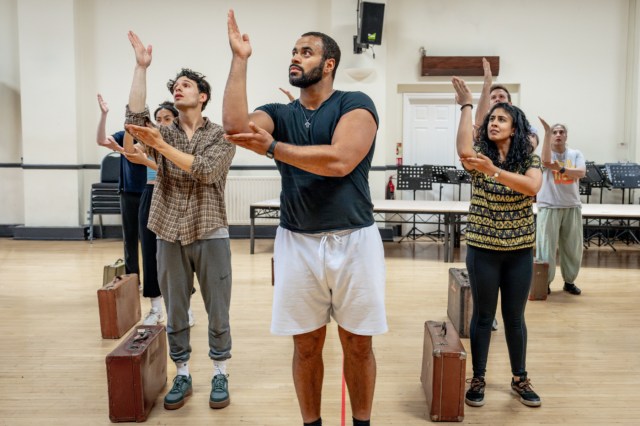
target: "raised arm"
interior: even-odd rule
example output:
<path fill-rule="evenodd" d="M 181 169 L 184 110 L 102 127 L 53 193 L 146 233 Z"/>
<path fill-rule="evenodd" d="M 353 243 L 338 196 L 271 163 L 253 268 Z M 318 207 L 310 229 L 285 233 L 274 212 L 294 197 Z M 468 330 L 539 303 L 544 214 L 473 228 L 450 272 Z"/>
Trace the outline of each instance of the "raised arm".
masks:
<path fill-rule="evenodd" d="M 279 88 L 279 89 L 282 93 L 286 95 L 289 100 L 289 102 L 292 102 L 296 99 L 291 92 L 283 88 Z"/>
<path fill-rule="evenodd" d="M 478 102 L 477 107 L 475 118 L 475 124 L 480 125 L 482 124 L 490 108 L 490 90 L 492 83 L 492 73 L 489 61 L 485 58 L 483 58 L 484 80 L 482 91 Z"/>
<path fill-rule="evenodd" d="M 152 57 L 152 48 L 150 44 L 146 48 L 140 39 L 133 31 L 129 31 L 128 37 L 134 50 L 136 61 L 134 72 L 133 80 L 130 92 L 129 101 L 129 108 L 131 112 L 136 113 L 144 111 L 146 99 L 146 75 L 147 69 L 151 63 Z"/>
<path fill-rule="evenodd" d="M 273 131 L 273 123 L 267 114 L 258 112 L 249 115 L 246 88 L 246 83 L 248 60 L 252 52 L 249 36 L 241 33 L 238 27 L 233 10 L 228 11 L 228 32 L 229 42 L 232 52 L 232 61 L 223 99 L 222 116 L 222 121 L 224 129 L 227 134 L 234 134 L 252 131 L 249 125 L 249 121 L 253 121 L 257 125 L 270 133 Z"/>
<path fill-rule="evenodd" d="M 463 161 L 466 158 L 475 157 L 476 153 L 473 147 L 473 142 L 472 107 L 472 95 L 465 82 L 461 79 L 457 77 L 453 77 L 452 82 L 456 93 L 455 97 L 457 104 L 461 105 L 461 113 L 456 142 L 456 146 L 458 155 Z"/>
<path fill-rule="evenodd" d="M 540 121 L 543 126 L 545 133 L 541 153 L 541 159 L 542 163 L 545 168 L 550 168 L 555 170 L 559 170 L 559 166 L 551 161 L 552 159 L 551 140 L 552 132 L 549 125 L 542 117 L 538 117 Z"/>
<path fill-rule="evenodd" d="M 96 141 L 98 145 L 110 149 L 114 151 L 122 152 L 123 148 L 119 145 L 112 136 L 106 136 L 106 121 L 109 110 L 108 105 L 99 93 L 97 96 L 99 106 L 101 110 L 101 117 L 98 125 Z"/>
<path fill-rule="evenodd" d="M 106 133 L 106 122 L 109 109 L 107 104 L 98 92 L 97 97 L 98 103 L 101 111 L 101 115 L 100 120 L 98 124 L 96 141 L 99 146 L 104 146 L 107 138 Z"/>

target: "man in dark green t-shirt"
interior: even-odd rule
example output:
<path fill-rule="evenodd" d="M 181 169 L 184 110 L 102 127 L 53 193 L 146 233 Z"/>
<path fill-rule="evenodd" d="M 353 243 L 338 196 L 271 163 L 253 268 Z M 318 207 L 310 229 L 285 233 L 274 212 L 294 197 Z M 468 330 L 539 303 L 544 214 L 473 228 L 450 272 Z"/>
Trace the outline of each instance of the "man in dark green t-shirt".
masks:
<path fill-rule="evenodd" d="M 320 409 L 323 369 L 322 350 L 330 317 L 336 320 L 344 354 L 344 373 L 350 396 L 354 425 L 369 425 L 375 382 L 376 367 L 371 336 L 387 332 L 384 298 L 385 277 L 384 254 L 381 239 L 373 218 L 373 207 L 369 191 L 368 177 L 374 150 L 378 119 L 374 104 L 368 96 L 359 92 L 343 92 L 332 89 L 340 54 L 339 47 L 332 38 L 322 33 L 312 32 L 303 34 L 293 47 L 288 79 L 292 85 L 300 88 L 300 99 L 287 104 L 266 104 L 249 114 L 246 93 L 246 74 L 248 59 L 252 51 L 248 36 L 240 33 L 232 10 L 228 16 L 229 37 L 233 57 L 223 103 L 223 123 L 228 141 L 275 160 L 282 177 L 281 218 L 274 247 L 275 287 L 271 332 L 275 334 L 294 336 L 293 376 L 304 425 L 321 425 Z"/>

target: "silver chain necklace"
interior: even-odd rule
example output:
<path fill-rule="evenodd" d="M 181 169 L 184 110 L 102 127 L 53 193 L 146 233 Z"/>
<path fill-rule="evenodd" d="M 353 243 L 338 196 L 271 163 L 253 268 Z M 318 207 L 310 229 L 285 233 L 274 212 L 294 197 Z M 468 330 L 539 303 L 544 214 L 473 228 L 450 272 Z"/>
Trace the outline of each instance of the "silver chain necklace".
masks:
<path fill-rule="evenodd" d="M 308 118 L 304 110 L 305 109 L 300 102 L 299 105 L 305 119 L 305 123 L 304 124 L 307 129 L 309 129 L 311 125 L 311 121 L 313 117 L 318 110 L 317 109 L 313 111 L 309 117 Z"/>

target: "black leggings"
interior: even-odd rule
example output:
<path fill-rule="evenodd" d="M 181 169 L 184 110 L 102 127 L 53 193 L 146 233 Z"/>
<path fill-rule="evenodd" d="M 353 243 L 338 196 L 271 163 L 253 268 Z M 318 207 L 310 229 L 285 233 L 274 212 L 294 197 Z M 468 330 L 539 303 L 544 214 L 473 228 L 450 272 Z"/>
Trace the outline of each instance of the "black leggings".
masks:
<path fill-rule="evenodd" d="M 139 229 L 141 245 L 143 273 L 144 277 L 143 286 L 143 296 L 151 299 L 162 295 L 159 286 L 157 272 L 157 261 L 156 257 L 157 247 L 157 239 L 156 234 L 149 230 L 147 226 L 154 186 L 153 184 L 147 184 L 141 198 L 139 213 Z"/>
<path fill-rule="evenodd" d="M 120 196 L 120 200 L 122 223 L 124 246 L 125 268 L 127 274 L 139 274 L 139 257 L 138 252 L 139 230 L 139 225 L 138 221 L 141 193 L 125 192 L 121 192 Z"/>
<path fill-rule="evenodd" d="M 501 306 L 506 340 L 513 376 L 526 375 L 526 358 L 527 332 L 524 314 L 532 277 L 533 248 L 510 251 L 496 251 L 467 246 L 467 256 L 466 260 L 474 306 L 470 329 L 471 348 L 474 376 L 485 376 L 493 320 L 495 316 L 499 290 L 501 295 Z"/>

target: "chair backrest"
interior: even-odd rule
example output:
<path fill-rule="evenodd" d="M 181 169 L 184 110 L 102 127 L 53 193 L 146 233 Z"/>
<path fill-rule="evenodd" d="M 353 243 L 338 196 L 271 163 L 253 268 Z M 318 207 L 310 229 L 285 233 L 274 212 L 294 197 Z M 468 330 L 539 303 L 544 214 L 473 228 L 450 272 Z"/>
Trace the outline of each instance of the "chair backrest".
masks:
<path fill-rule="evenodd" d="M 100 183 L 116 183 L 119 181 L 120 169 L 121 154 L 113 152 L 104 157 L 101 163 L 100 176 Z"/>

